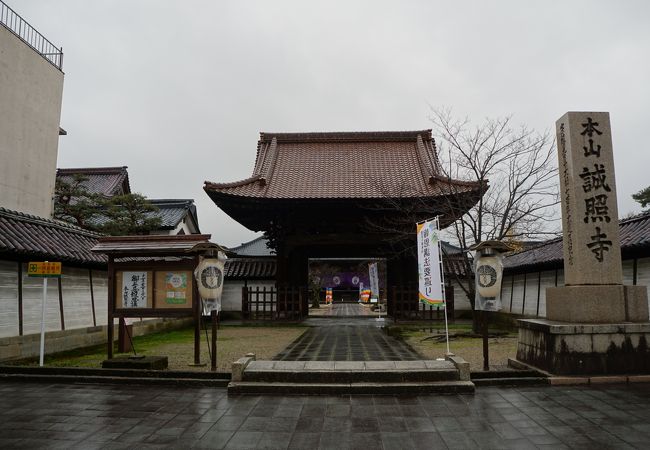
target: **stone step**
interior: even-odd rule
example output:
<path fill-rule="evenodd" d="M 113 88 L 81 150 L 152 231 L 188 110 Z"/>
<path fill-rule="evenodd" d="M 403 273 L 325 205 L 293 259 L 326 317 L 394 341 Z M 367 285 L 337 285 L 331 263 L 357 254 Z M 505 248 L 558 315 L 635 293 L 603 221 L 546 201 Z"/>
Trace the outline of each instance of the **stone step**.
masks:
<path fill-rule="evenodd" d="M 356 361 L 306 362 L 283 361 L 251 361 L 243 373 L 243 377 L 241 381 L 275 383 L 319 383 L 323 384 L 378 383 L 415 383 L 422 382 L 459 381 L 459 373 L 454 364 L 448 361 Z"/>
<path fill-rule="evenodd" d="M 104 376 L 47 374 L 23 373 L 0 373 L 0 380 L 9 381 L 34 382 L 43 383 L 71 383 L 94 384 L 110 384 L 161 385 L 185 387 L 193 386 L 196 387 L 226 387 L 230 380 L 223 378 L 180 378 L 158 377 L 112 376 L 102 375 Z"/>
<path fill-rule="evenodd" d="M 512 377 L 492 378 L 472 379 L 476 386 L 517 386 L 538 385 L 549 384 L 549 379 L 545 377 L 529 377 Z"/>
<path fill-rule="evenodd" d="M 92 376 L 109 377 L 163 378 L 186 379 L 229 379 L 231 374 L 206 371 L 172 370 L 118 369 L 96 368 L 77 367 L 28 366 L 0 365 L 0 374 L 49 375 L 66 375 L 84 377 Z"/>
<path fill-rule="evenodd" d="M 493 370 L 493 369 L 489 371 L 475 371 L 471 372 L 471 378 L 474 382 L 474 380 L 482 379 L 503 378 L 538 378 L 544 375 L 541 372 L 533 370 Z"/>
<path fill-rule="evenodd" d="M 435 393 L 446 394 L 473 394 L 476 386 L 470 381 L 448 381 L 411 383 L 407 382 L 397 383 L 273 383 L 241 381 L 239 382 L 229 382 L 228 387 L 228 394 L 266 394 L 289 395 L 410 395 Z"/>

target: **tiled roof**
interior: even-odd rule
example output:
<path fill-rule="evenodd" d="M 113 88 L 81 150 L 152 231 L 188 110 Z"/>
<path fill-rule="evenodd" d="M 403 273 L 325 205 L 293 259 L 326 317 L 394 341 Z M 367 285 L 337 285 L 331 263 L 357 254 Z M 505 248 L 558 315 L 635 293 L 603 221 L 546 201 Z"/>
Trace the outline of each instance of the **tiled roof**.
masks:
<path fill-rule="evenodd" d="M 175 229 L 181 221 L 189 214 L 192 220 L 195 224 L 198 232 L 198 219 L 195 205 L 193 199 L 149 199 L 150 202 L 160 210 L 149 214 L 152 216 L 156 216 L 161 218 L 161 224 L 160 229 Z"/>
<path fill-rule="evenodd" d="M 480 184 L 447 179 L 440 176 L 439 164 L 430 129 L 421 131 L 383 132 L 286 133 L 261 133 L 258 145 L 256 161 L 252 176 L 244 180 L 228 183 L 205 182 L 204 190 L 214 199 L 220 194 L 229 196 L 276 199 L 371 198 L 437 196 L 449 193 L 480 191 Z"/>
<path fill-rule="evenodd" d="M 98 194 L 102 194 L 106 196 L 111 196 L 130 193 L 130 188 L 128 174 L 126 165 L 119 167 L 81 168 L 75 168 L 57 169 L 56 178 L 66 182 L 71 183 L 77 174 L 82 175 L 88 179 L 81 184 L 87 189 L 89 193 Z"/>
<path fill-rule="evenodd" d="M 225 264 L 225 277 L 229 279 L 272 279 L 276 277 L 277 263 L 276 258 L 229 258 Z"/>
<path fill-rule="evenodd" d="M 539 268 L 562 267 L 563 259 L 563 243 L 562 238 L 557 238 L 545 242 L 533 247 L 508 256 L 504 260 L 504 266 L 506 270 L 518 271 Z M 627 219 L 619 220 L 620 228 L 621 248 L 624 259 L 627 254 L 644 252 L 650 256 L 650 212 L 646 212 Z"/>
<path fill-rule="evenodd" d="M 274 251 L 267 246 L 268 241 L 263 235 L 248 242 L 243 243 L 239 246 L 228 249 L 239 256 L 270 256 L 274 255 Z"/>
<path fill-rule="evenodd" d="M 64 222 L 56 221 L 9 210 L 0 207 L 0 255 L 7 255 L 12 257 L 40 259 L 73 263 L 95 265 L 105 265 L 107 261 L 106 256 L 93 253 L 90 250 L 97 242 L 101 235 Z"/>
<path fill-rule="evenodd" d="M 172 235 L 120 236 L 108 236 L 100 238 L 97 243 L 92 249 L 93 252 L 122 257 L 143 256 L 148 257 L 158 255 L 170 256 L 185 255 L 192 253 L 199 253 L 209 250 L 228 252 L 227 250 L 220 246 L 209 241 L 211 235 L 194 234 L 190 235 Z"/>

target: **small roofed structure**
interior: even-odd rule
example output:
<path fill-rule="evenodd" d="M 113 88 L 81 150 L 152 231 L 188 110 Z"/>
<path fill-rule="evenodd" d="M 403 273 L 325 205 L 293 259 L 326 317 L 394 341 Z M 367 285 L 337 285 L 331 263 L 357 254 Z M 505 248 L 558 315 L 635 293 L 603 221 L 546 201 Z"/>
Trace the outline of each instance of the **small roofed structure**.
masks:
<path fill-rule="evenodd" d="M 75 176 L 81 176 L 87 179 L 80 184 L 91 194 L 100 194 L 109 197 L 131 193 L 127 168 L 127 166 L 118 166 L 114 167 L 78 168 L 57 168 L 56 179 L 68 183 L 73 183 Z"/>
<path fill-rule="evenodd" d="M 108 359 L 113 357 L 113 326 L 114 318 L 124 319 L 131 317 L 194 317 L 195 325 L 194 354 L 195 364 L 200 363 L 199 342 L 201 308 L 197 284 L 194 280 L 194 272 L 199 264 L 199 255 L 207 255 L 217 257 L 217 251 L 227 252 L 225 248 L 210 242 L 211 235 L 182 235 L 166 236 L 120 236 L 100 238 L 91 251 L 108 256 Z"/>
<path fill-rule="evenodd" d="M 277 280 L 279 285 L 306 286 L 308 281 L 308 260 L 315 258 L 385 258 L 388 262 L 388 279 L 395 284 L 414 283 L 418 280 L 415 258 L 393 247 L 393 237 L 400 233 L 415 242 L 415 222 L 439 215 L 442 226 L 446 226 L 473 206 L 488 188 L 486 184 L 449 179 L 443 175 L 430 129 L 413 131 L 378 132 L 272 133 L 260 133 L 253 173 L 249 178 L 229 183 L 205 182 L 204 189 L 217 206 L 251 231 L 264 231 L 278 257 Z"/>
<path fill-rule="evenodd" d="M 150 203 L 159 209 L 147 215 L 151 217 L 160 217 L 161 223 L 157 229 L 151 232 L 151 234 L 167 234 L 171 235 L 196 234 L 200 233 L 198 220 L 197 209 L 193 199 L 149 199 Z"/>

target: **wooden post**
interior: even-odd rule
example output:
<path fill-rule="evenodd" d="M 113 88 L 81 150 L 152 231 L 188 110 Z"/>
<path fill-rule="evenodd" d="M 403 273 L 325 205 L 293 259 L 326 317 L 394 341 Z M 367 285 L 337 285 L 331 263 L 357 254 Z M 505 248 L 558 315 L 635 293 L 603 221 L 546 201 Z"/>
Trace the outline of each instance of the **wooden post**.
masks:
<path fill-rule="evenodd" d="M 23 334 L 23 277 L 22 262 L 18 262 L 18 315 L 19 335 L 22 336 Z"/>
<path fill-rule="evenodd" d="M 211 322 L 212 330 L 211 343 L 212 347 L 211 362 L 211 371 L 216 373 L 217 367 L 217 312 L 214 308 L 211 312 Z"/>
<path fill-rule="evenodd" d="M 489 371 L 489 361 L 488 338 L 488 311 L 483 311 L 483 357 L 484 362 L 483 367 L 484 371 Z"/>
<path fill-rule="evenodd" d="M 91 304 L 92 308 L 93 326 L 97 326 L 96 317 L 96 313 L 94 297 L 93 284 L 92 272 L 92 268 L 89 268 L 89 276 L 90 292 Z"/>
<path fill-rule="evenodd" d="M 248 292 L 249 287 L 245 286 L 243 287 L 242 288 L 242 318 L 247 319 L 248 317 Z"/>
<path fill-rule="evenodd" d="M 198 291 L 198 284 L 194 282 L 193 285 L 193 296 L 192 300 L 193 302 L 195 323 L 194 332 L 194 364 L 199 366 L 200 362 L 200 333 L 201 315 L 202 313 L 200 304 L 201 302 Z M 198 257 L 195 257 L 194 266 L 198 266 Z"/>

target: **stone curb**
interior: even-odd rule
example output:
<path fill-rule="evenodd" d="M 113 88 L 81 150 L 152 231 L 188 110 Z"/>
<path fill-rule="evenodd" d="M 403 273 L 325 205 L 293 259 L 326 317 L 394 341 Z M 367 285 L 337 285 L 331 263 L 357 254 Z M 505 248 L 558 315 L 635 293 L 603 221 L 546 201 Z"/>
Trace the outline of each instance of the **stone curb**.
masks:
<path fill-rule="evenodd" d="M 549 384 L 558 386 L 563 385 L 591 385 L 614 384 L 641 383 L 650 383 L 650 375 L 632 375 L 628 376 L 624 375 L 618 376 L 605 376 L 583 377 L 548 377 Z"/>

